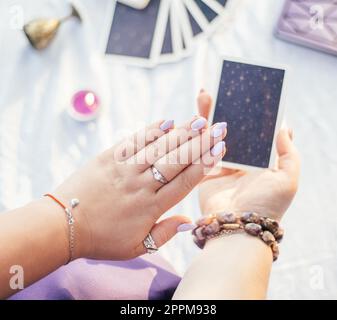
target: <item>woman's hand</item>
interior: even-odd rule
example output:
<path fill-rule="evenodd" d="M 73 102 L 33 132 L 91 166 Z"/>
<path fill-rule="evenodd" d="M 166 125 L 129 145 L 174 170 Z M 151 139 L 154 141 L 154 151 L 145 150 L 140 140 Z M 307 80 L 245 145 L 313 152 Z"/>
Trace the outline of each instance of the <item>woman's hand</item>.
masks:
<path fill-rule="evenodd" d="M 300 166 L 299 155 L 292 141 L 292 132 L 288 130 L 281 130 L 278 135 L 277 140 L 278 164 L 277 169 L 274 170 L 268 169 L 260 171 L 248 171 L 221 169 L 221 172 L 213 176 L 210 174 L 200 186 L 200 203 L 201 209 L 204 214 L 223 212 L 235 212 L 254 211 L 264 216 L 270 217 L 279 221 L 289 206 L 297 190 Z M 199 98 L 199 110 L 200 114 L 207 118 L 211 107 L 211 99 L 204 91 Z"/>
<path fill-rule="evenodd" d="M 260 240 L 245 233 L 228 236 L 218 237 L 207 242 L 205 247 L 196 258 L 185 274 L 173 298 L 181 299 L 265 299 L 272 262 L 272 250 Z M 298 153 L 292 142 L 291 134 L 286 130 L 282 130 L 277 137 L 278 165 L 277 170 L 267 170 L 245 172 L 236 170 L 221 169 L 220 173 L 215 176 L 209 175 L 200 186 L 200 201 L 202 212 L 206 214 L 222 212 L 231 212 L 254 211 L 264 216 L 268 216 L 279 221 L 293 199 L 297 188 L 299 172 L 299 158 Z M 204 91 L 199 98 L 199 113 L 207 119 L 211 106 L 211 99 Z"/>
<path fill-rule="evenodd" d="M 157 246 L 161 246 L 176 234 L 178 225 L 190 222 L 188 218 L 181 216 L 174 216 L 157 223 L 161 215 L 180 201 L 203 179 L 205 170 L 213 167 L 223 156 L 225 152 L 223 140 L 226 134 L 226 127 L 220 124 L 215 127 L 208 128 L 206 119 L 199 117 L 195 117 L 190 121 L 178 128 L 173 128 L 173 121 L 164 121 L 158 122 L 139 132 L 99 156 L 73 175 L 54 192 L 55 196 L 65 203 L 69 203 L 71 198 L 78 198 L 80 203 L 73 211 L 76 222 L 77 239 L 76 256 L 99 259 L 129 259 L 145 253 L 143 241 L 150 231 Z M 164 184 L 155 180 L 151 171 L 152 164 L 167 179 L 168 183 Z M 52 203 L 51 199 L 44 199 Z"/>

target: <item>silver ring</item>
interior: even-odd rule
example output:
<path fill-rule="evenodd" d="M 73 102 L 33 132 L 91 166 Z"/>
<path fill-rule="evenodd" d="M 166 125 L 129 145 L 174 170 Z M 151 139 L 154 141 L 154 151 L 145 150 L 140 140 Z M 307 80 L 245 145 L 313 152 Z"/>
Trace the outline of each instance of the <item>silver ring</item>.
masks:
<path fill-rule="evenodd" d="M 160 172 L 160 171 L 153 166 L 151 166 L 151 171 L 154 179 L 159 182 L 163 184 L 164 185 L 168 183 L 168 181 Z"/>
<path fill-rule="evenodd" d="M 152 237 L 152 236 L 150 232 L 144 240 L 143 243 L 146 249 L 148 254 L 152 254 L 158 251 L 158 248 L 155 243 Z"/>

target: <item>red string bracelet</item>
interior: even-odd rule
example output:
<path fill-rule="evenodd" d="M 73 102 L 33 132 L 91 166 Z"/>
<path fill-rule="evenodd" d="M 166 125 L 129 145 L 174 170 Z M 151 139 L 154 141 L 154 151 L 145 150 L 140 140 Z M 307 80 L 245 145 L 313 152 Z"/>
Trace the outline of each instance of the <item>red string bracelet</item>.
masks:
<path fill-rule="evenodd" d="M 74 225 L 75 221 L 73 217 L 72 210 L 67 207 L 59 200 L 54 196 L 48 193 L 43 196 L 48 197 L 58 204 L 65 211 L 69 228 L 69 253 L 70 251 L 69 258 L 67 264 L 73 260 L 74 259 L 75 239 L 75 230 Z M 70 200 L 70 205 L 72 209 L 76 207 L 79 203 L 78 199 L 75 198 Z"/>
<path fill-rule="evenodd" d="M 66 207 L 64 204 L 51 194 L 48 193 L 43 195 L 50 198 L 53 200 L 58 204 L 59 204 L 65 211 Z"/>

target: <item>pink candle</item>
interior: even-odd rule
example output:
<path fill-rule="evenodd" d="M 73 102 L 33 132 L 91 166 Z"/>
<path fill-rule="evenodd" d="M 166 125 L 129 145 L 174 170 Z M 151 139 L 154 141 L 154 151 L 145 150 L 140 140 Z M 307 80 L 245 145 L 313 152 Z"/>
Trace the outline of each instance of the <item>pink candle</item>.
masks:
<path fill-rule="evenodd" d="M 100 103 L 99 99 L 96 94 L 92 91 L 88 90 L 82 90 L 74 94 L 72 99 L 72 103 L 71 107 L 69 111 L 71 116 L 75 119 L 79 121 L 88 121 L 94 119 L 97 115 L 100 108 Z"/>

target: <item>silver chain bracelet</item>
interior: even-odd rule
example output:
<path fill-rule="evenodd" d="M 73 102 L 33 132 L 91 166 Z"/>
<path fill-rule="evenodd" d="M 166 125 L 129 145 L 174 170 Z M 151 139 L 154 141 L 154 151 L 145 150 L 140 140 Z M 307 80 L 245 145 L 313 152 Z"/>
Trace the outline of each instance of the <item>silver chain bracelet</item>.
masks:
<path fill-rule="evenodd" d="M 79 200 L 75 198 L 71 199 L 70 201 L 70 205 L 71 209 L 65 206 L 62 202 L 52 195 L 50 194 L 46 194 L 43 196 L 46 196 L 50 198 L 56 202 L 56 203 L 62 207 L 66 214 L 69 232 L 69 259 L 67 263 L 67 264 L 71 262 L 74 259 L 75 255 L 74 253 L 75 249 L 75 228 L 74 223 L 75 225 L 75 220 L 73 216 L 72 209 L 74 209 L 78 204 L 79 206 Z"/>

